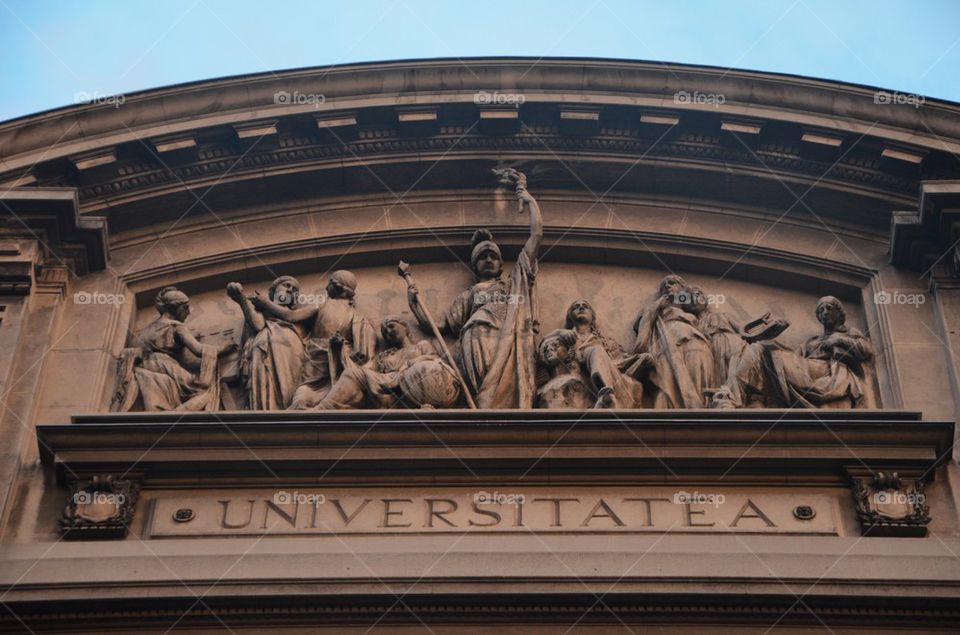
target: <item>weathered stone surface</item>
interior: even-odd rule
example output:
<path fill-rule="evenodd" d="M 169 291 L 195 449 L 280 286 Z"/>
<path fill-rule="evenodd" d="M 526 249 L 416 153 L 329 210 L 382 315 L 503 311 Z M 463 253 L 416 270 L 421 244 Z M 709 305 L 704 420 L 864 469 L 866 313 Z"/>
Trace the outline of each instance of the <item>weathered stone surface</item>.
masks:
<path fill-rule="evenodd" d="M 953 452 L 960 401 L 957 346 L 956 193 L 960 106 L 929 100 L 921 109 L 878 104 L 870 88 L 768 74 L 623 61 L 483 59 L 365 64 L 226 79 L 146 92 L 119 108 L 74 107 L 0 124 L 0 180 L 7 188 L 0 270 L 0 394 L 0 582 L 3 604 L 39 630 L 165 630 L 171 626 L 248 629 L 422 626 L 538 628 L 549 615 L 564 630 L 630 626 L 736 630 L 829 626 L 836 632 L 954 628 L 960 594 L 960 479 Z M 70 503 L 73 491 L 94 493 L 117 481 L 143 489 L 117 526 L 117 507 Z M 724 107 L 706 109 L 676 101 L 678 91 L 725 94 Z M 326 496 L 316 528 L 308 505 L 273 500 L 279 492 Z M 324 104 L 282 104 L 275 93 L 325 93 Z M 495 90 L 526 98 L 505 108 L 480 102 Z M 516 526 L 517 496 L 524 496 L 525 523 Z M 21 625 L 5 613 L 0 630 Z"/>

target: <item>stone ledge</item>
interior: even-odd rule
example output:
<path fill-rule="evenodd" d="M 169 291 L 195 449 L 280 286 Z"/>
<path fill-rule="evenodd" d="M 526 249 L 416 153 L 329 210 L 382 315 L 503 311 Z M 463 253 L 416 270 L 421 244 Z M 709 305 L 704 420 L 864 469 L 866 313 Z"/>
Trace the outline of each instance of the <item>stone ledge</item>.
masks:
<path fill-rule="evenodd" d="M 849 467 L 864 467 L 932 479 L 936 468 L 952 457 L 954 422 L 921 421 L 919 413 L 898 411 L 807 411 L 803 410 L 691 411 L 430 411 L 367 411 L 312 413 L 288 412 L 156 413 L 84 415 L 74 417 L 74 424 L 39 426 L 38 439 L 43 463 L 55 467 L 61 483 L 74 476 L 134 471 L 147 486 L 179 482 L 230 483 L 240 479 L 249 486 L 258 482 L 369 482 L 378 478 L 415 482 L 439 478 L 448 482 L 479 477 L 498 480 L 522 477 L 523 482 L 589 478 L 621 482 L 684 482 L 723 476 L 766 483 L 809 482 L 847 484 Z"/>

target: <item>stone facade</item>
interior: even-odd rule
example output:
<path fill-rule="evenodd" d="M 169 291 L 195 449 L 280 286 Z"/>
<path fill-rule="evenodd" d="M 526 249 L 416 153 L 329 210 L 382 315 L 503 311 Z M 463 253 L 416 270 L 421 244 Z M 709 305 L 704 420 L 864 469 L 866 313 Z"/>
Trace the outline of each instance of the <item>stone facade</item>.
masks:
<path fill-rule="evenodd" d="M 128 95 L 122 106 L 78 106 L 0 124 L 0 316 L 0 439 L 0 598 L 3 628 L 66 631 L 232 628 L 476 631 L 480 627 L 592 631 L 657 624 L 665 632 L 829 628 L 836 632 L 869 632 L 880 626 L 944 633 L 960 624 L 960 523 L 954 425 L 960 405 L 957 340 L 960 105 L 886 103 L 868 88 L 769 74 L 615 61 L 480 59 L 364 64 L 217 80 Z"/>

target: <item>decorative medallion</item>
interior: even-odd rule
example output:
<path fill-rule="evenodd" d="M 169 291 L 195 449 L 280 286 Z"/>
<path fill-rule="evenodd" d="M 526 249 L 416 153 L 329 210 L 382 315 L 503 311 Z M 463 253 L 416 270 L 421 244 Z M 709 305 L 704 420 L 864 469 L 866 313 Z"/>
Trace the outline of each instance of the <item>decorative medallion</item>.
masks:
<path fill-rule="evenodd" d="M 125 537 L 132 518 L 140 487 L 138 482 L 130 480 L 116 480 L 111 476 L 94 476 L 90 481 L 78 482 L 61 516 L 59 523 L 61 532 L 66 539 L 117 539 Z"/>
<path fill-rule="evenodd" d="M 857 514 L 860 521 L 862 534 L 866 536 L 903 537 L 922 537 L 927 535 L 927 525 L 930 521 L 929 510 L 923 490 L 923 482 L 915 479 L 902 479 L 897 472 L 890 473 L 878 472 L 875 476 L 855 477 L 853 487 Z"/>

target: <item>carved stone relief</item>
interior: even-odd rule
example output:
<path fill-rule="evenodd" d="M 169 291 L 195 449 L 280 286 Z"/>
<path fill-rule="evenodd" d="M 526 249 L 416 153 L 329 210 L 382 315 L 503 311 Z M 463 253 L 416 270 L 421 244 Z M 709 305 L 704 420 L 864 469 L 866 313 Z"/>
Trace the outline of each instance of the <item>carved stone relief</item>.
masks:
<path fill-rule="evenodd" d="M 165 287 L 156 295 L 155 304 L 159 316 L 134 335 L 134 346 L 124 349 L 118 361 L 116 388 L 111 406 L 112 411 L 130 411 L 139 400 L 146 411 L 215 411 L 221 409 L 219 358 L 236 347 L 231 343 L 220 348 L 201 343 L 184 323 L 190 313 L 190 303 L 187 295 L 174 287 Z M 187 351 L 199 359 L 199 364 L 194 366 L 184 361 Z"/>
<path fill-rule="evenodd" d="M 901 478 L 897 472 L 889 473 L 879 472 L 874 475 L 859 475 L 853 477 L 853 491 L 856 507 L 856 512 L 861 525 L 862 534 L 877 537 L 922 537 L 927 535 L 927 526 L 930 522 L 929 509 L 924 492 L 924 482 L 919 479 Z"/>
<path fill-rule="evenodd" d="M 174 287 L 163 288 L 155 300 L 159 317 L 142 327 L 120 357 L 112 410 L 300 410 L 414 408 L 573 408 L 664 409 L 769 407 L 862 408 L 874 405 L 873 348 L 868 337 L 848 324 L 844 305 L 831 295 L 819 299 L 814 311 L 822 333 L 795 341 L 788 321 L 769 312 L 753 320 L 733 315 L 713 301 L 716 296 L 672 273 L 664 277 L 632 320 L 633 342 L 626 348 L 598 325 L 623 334 L 631 321 L 601 317 L 589 300 L 575 300 L 564 313 L 553 308 L 546 321 L 564 328 L 541 334 L 541 297 L 538 292 L 539 259 L 544 227 L 539 204 L 527 189 L 526 175 L 512 169 L 494 170 L 498 182 L 515 193 L 518 213 L 529 219 L 529 235 L 512 267 L 505 269 L 501 248 L 488 230 L 478 229 L 472 238 L 469 267 L 474 279 L 445 306 L 424 295 L 403 261 L 398 271 L 406 284 L 406 299 L 412 321 L 393 314 L 383 319 L 378 334 L 371 317 L 357 306 L 358 276 L 343 269 L 328 275 L 323 294 L 305 295 L 297 278 L 278 276 L 266 292 L 248 293 L 240 283 L 227 284 L 226 297 L 242 319 L 217 331 L 240 333 L 239 342 L 213 345 L 184 323 L 191 310 L 188 297 Z M 572 290 L 590 276 L 569 280 Z"/>
<path fill-rule="evenodd" d="M 127 479 L 115 479 L 111 476 L 94 476 L 90 481 L 76 483 L 59 521 L 59 527 L 65 539 L 118 539 L 126 536 L 133 514 L 140 487 L 138 481 Z"/>

